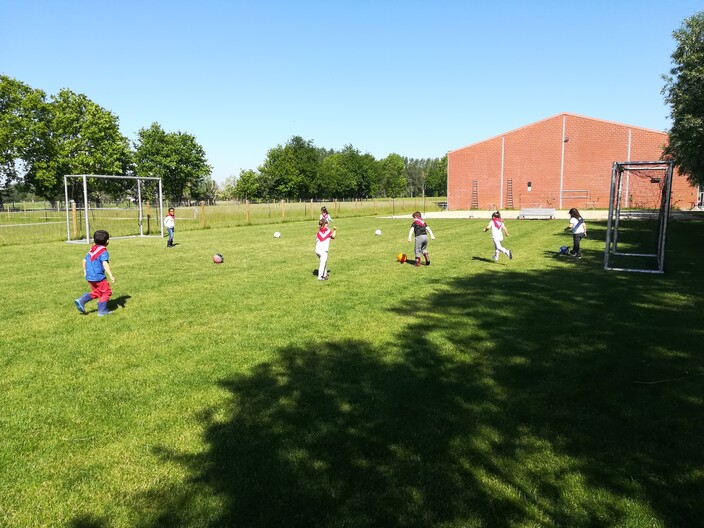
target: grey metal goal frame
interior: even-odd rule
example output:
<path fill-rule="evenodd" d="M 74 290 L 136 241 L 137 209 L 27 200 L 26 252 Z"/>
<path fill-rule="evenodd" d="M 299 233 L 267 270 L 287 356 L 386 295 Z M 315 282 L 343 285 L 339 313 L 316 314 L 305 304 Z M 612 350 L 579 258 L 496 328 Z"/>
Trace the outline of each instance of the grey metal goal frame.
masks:
<path fill-rule="evenodd" d="M 673 161 L 632 161 L 628 162 L 613 162 L 612 171 L 606 239 L 604 258 L 604 270 L 649 273 L 664 274 L 664 265 L 667 230 L 670 213 L 673 170 Z M 618 232 L 621 215 L 621 206 L 624 191 L 623 187 L 624 181 L 623 175 L 635 170 L 640 171 L 664 171 L 664 180 L 660 200 L 660 206 L 658 212 L 658 232 L 656 253 L 639 253 L 619 252 L 618 247 Z M 654 257 L 657 262 L 657 269 L 652 269 L 616 267 L 610 265 L 610 255 L 641 257 Z"/>
<path fill-rule="evenodd" d="M 113 238 L 131 238 L 146 237 L 163 238 L 164 234 L 164 229 L 163 222 L 159 222 L 161 227 L 159 235 L 145 235 L 143 231 L 143 213 L 141 197 L 141 181 L 153 181 L 158 182 L 159 202 L 159 219 L 163 218 L 163 203 L 162 180 L 158 177 L 127 176 L 121 175 L 91 175 L 83 174 L 79 175 L 64 175 L 64 184 L 66 211 L 67 243 L 90 243 L 90 227 L 89 214 L 88 187 L 87 183 L 89 178 L 106 179 L 113 179 L 132 180 L 137 182 L 139 235 L 122 236 L 110 237 Z M 71 240 L 71 234 L 69 214 L 68 182 L 70 178 L 81 178 L 83 185 L 84 209 L 86 232 L 85 240 L 81 239 Z"/>

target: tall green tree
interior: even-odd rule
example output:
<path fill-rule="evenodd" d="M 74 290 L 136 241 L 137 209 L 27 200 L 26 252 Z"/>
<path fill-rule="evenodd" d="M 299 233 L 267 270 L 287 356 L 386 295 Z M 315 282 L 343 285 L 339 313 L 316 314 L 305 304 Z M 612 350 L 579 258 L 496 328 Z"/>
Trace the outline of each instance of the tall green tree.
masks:
<path fill-rule="evenodd" d="M 679 169 L 693 185 L 704 185 L 704 12 L 699 12 L 685 20 L 680 28 L 672 33 L 677 45 L 672 55 L 673 66 L 668 76 L 663 76 L 666 82 L 663 92 L 666 101 L 671 107 L 672 126 L 669 133 L 669 143 L 665 150 L 665 155 L 670 157 Z"/>
<path fill-rule="evenodd" d="M 36 170 L 27 176 L 38 195 L 52 201 L 63 194 L 63 176 L 70 174 L 99 174 L 124 175 L 131 169 L 132 155 L 128 139 L 119 132 L 119 119 L 109 111 L 101 107 L 82 94 L 77 94 L 67 89 L 62 89 L 58 94 L 52 97 L 49 106 L 50 112 L 49 141 L 42 154 L 42 160 L 35 162 Z M 109 186 L 111 182 L 102 182 L 102 185 Z"/>
<path fill-rule="evenodd" d="M 256 172 L 250 169 L 246 170 L 241 170 L 235 186 L 234 196 L 239 199 L 252 201 L 257 198 L 259 187 L 258 176 Z"/>
<path fill-rule="evenodd" d="M 398 154 L 393 153 L 379 161 L 381 187 L 383 195 L 394 198 L 403 196 L 407 194 L 408 183 L 405 173 L 405 166 L 404 159 Z"/>
<path fill-rule="evenodd" d="M 320 164 L 320 156 L 319 151 L 310 140 L 305 140 L 299 136 L 294 136 L 283 146 L 279 145 L 269 150 L 265 161 L 259 169 L 263 182 L 267 182 L 268 193 L 272 199 L 298 199 L 311 197 Z"/>
<path fill-rule="evenodd" d="M 45 157 L 49 139 L 50 112 L 45 93 L 7 76 L 0 75 L 0 190 L 9 192 L 10 186 L 23 181 L 26 177 L 32 179 L 36 171 L 36 162 Z M 0 204 L 2 199 L 2 192 L 0 192 Z"/>
<path fill-rule="evenodd" d="M 321 163 L 318 181 L 316 187 L 318 198 L 329 199 L 350 197 L 354 195 L 354 181 L 346 166 L 345 159 L 342 153 L 337 152 L 325 157 Z"/>
<path fill-rule="evenodd" d="M 138 131 L 138 137 L 135 148 L 136 173 L 141 176 L 162 178 L 163 191 L 168 199 L 177 203 L 183 202 L 187 198 L 196 197 L 199 189 L 206 177 L 210 176 L 212 170 L 206 158 L 204 149 L 197 142 L 193 135 L 181 132 L 169 133 L 165 132 L 159 124 L 155 122 L 148 128 L 143 128 Z"/>
<path fill-rule="evenodd" d="M 425 185 L 426 185 L 425 190 L 426 196 L 447 196 L 447 154 L 440 159 L 434 159 L 428 169 Z"/>
<path fill-rule="evenodd" d="M 321 163 L 319 182 L 316 186 L 318 197 L 333 198 L 365 198 L 373 195 L 377 187 L 377 162 L 371 154 L 361 154 L 359 150 L 350 145 L 346 145 L 341 151 L 326 156 Z"/>

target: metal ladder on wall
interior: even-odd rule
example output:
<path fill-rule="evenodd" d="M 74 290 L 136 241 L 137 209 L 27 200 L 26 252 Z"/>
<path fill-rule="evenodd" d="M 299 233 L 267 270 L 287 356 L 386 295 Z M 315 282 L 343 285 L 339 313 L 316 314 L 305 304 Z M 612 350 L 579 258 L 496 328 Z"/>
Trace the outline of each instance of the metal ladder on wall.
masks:
<path fill-rule="evenodd" d="M 505 208 L 510 209 L 514 209 L 513 194 L 512 183 L 512 179 L 508 179 L 507 182 L 507 193 L 506 204 Z"/>
<path fill-rule="evenodd" d="M 472 189 L 471 205 L 470 209 L 477 209 L 479 208 L 478 199 L 478 180 L 474 179 L 476 180 L 473 180 Z"/>

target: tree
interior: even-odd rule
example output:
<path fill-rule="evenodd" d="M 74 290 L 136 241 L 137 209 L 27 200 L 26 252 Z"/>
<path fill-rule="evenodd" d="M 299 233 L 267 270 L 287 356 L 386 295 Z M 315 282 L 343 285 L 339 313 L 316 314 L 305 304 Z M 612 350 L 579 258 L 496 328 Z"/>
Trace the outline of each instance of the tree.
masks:
<path fill-rule="evenodd" d="M 211 168 L 207 162 L 204 150 L 197 142 L 194 136 L 183 132 L 166 133 L 156 121 L 148 128 L 143 128 L 138 131 L 138 139 L 135 146 L 136 171 L 138 175 L 146 177 L 158 177 L 162 179 L 163 191 L 167 198 L 177 203 L 183 202 L 185 198 L 195 196 L 204 179 L 211 174 Z"/>
<path fill-rule="evenodd" d="M 234 196 L 241 200 L 247 200 L 251 201 L 256 198 L 259 189 L 258 176 L 256 172 L 252 170 L 241 170 L 240 174 L 235 186 Z"/>
<path fill-rule="evenodd" d="M 281 199 L 290 199 L 309 198 L 312 194 L 313 183 L 316 179 L 320 163 L 319 150 L 314 146 L 312 141 L 307 141 L 299 136 L 293 136 L 285 146 L 278 145 L 268 151 L 267 158 L 259 170 L 263 179 L 268 185 L 268 191 L 272 198 Z"/>
<path fill-rule="evenodd" d="M 426 177 L 426 189 L 425 187 L 426 196 L 447 196 L 447 154 L 442 159 L 434 159 L 429 168 Z"/>
<path fill-rule="evenodd" d="M 421 196 L 425 191 L 425 183 L 427 172 L 432 160 L 428 159 L 422 159 L 404 158 L 405 168 L 405 172 L 410 196 Z"/>
<path fill-rule="evenodd" d="M 704 185 L 704 120 L 704 12 L 700 12 L 685 20 L 680 28 L 672 33 L 678 45 L 672 55 L 673 66 L 669 76 L 663 76 L 666 82 L 663 92 L 666 101 L 671 107 L 672 126 L 669 133 L 669 143 L 665 150 L 665 156 L 669 157 L 693 185 Z"/>
<path fill-rule="evenodd" d="M 36 170 L 35 163 L 42 158 L 44 152 L 48 145 L 50 118 L 50 112 L 44 91 L 34 89 L 26 84 L 6 76 L 0 74 L 0 189 L 9 192 L 11 185 L 16 191 L 15 184 L 26 178 L 32 179 Z M 0 203 L 2 203 L 2 194 L 0 194 Z"/>
<path fill-rule="evenodd" d="M 191 193 L 193 198 L 199 201 L 203 201 L 210 205 L 215 205 L 219 189 L 217 183 L 209 176 L 205 176 L 195 188 L 191 189 Z"/>
<path fill-rule="evenodd" d="M 345 166 L 345 160 L 343 154 L 338 152 L 328 156 L 322 161 L 316 187 L 319 198 L 343 198 L 353 196 L 354 192 L 354 182 L 350 176 Z"/>
<path fill-rule="evenodd" d="M 60 196 L 63 185 L 63 176 L 70 174 L 110 174 L 123 175 L 130 171 L 132 160 L 128 139 L 119 132 L 119 119 L 114 114 L 96 104 L 83 94 L 77 94 L 67 89 L 62 89 L 59 93 L 51 98 L 50 109 L 49 146 L 44 152 L 47 158 L 37 163 L 37 170 L 31 182 L 38 194 L 52 200 Z M 103 185 L 109 186 L 111 182 L 102 182 Z"/>
<path fill-rule="evenodd" d="M 381 187 L 385 195 L 395 198 L 403 195 L 407 193 L 407 181 L 405 173 L 405 166 L 404 159 L 398 154 L 393 153 L 379 161 L 380 169 L 380 175 Z"/>

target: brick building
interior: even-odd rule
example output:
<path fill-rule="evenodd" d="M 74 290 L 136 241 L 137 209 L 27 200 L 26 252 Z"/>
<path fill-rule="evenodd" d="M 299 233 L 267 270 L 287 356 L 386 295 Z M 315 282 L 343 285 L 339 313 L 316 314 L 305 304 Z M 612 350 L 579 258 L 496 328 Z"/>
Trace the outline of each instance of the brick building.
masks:
<path fill-rule="evenodd" d="M 666 133 L 567 113 L 563 113 L 453 151 L 448 152 L 448 209 L 517 209 L 529 207 L 578 208 L 608 208 L 612 167 L 614 161 L 658 161 L 668 138 Z M 672 208 L 689 209 L 699 201 L 697 188 L 690 185 L 684 177 L 675 174 L 672 190 Z M 658 197 L 655 179 L 634 177 L 629 192 L 632 199 L 631 207 L 652 206 L 650 202 Z"/>

